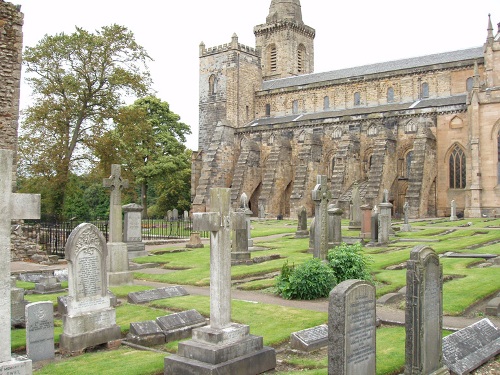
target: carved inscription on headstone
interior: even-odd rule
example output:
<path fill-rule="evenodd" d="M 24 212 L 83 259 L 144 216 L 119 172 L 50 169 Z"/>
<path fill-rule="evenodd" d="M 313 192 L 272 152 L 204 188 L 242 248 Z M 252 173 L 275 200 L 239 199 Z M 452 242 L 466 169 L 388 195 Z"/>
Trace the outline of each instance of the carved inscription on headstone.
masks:
<path fill-rule="evenodd" d="M 26 346 L 27 356 L 34 362 L 54 358 L 54 330 L 53 307 L 52 302 L 37 302 L 26 305 Z"/>

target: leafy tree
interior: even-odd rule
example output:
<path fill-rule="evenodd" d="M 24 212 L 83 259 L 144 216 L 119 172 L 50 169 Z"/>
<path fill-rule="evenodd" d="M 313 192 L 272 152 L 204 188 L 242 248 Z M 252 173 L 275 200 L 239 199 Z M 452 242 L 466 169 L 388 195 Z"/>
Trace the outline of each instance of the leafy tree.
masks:
<path fill-rule="evenodd" d="M 19 171 L 29 176 L 41 176 L 50 184 L 50 206 L 48 210 L 60 217 L 62 213 L 71 171 L 80 171 L 89 165 L 89 161 L 94 161 L 96 148 L 99 144 L 101 137 L 110 128 L 110 120 L 116 116 L 125 96 L 144 96 L 149 90 L 151 82 L 146 62 L 151 59 L 143 48 L 136 43 L 133 33 L 123 26 L 111 25 L 93 33 L 77 27 L 75 32 L 69 35 L 62 33 L 52 36 L 47 35 L 34 47 L 27 47 L 24 56 L 24 62 L 26 66 L 27 80 L 33 91 L 33 104 L 26 110 L 21 129 L 24 136 L 20 137 L 20 150 L 24 164 Z"/>
<path fill-rule="evenodd" d="M 161 207 L 189 207 L 190 195 L 190 151 L 186 150 L 184 144 L 186 135 L 191 133 L 189 126 L 180 121 L 180 116 L 171 111 L 168 103 L 153 96 L 149 96 L 136 100 L 132 105 L 123 107 L 115 118 L 116 127 L 108 132 L 100 146 L 99 154 L 102 162 L 102 167 L 109 170 L 109 165 L 117 161 L 124 164 L 129 173 L 128 178 L 141 185 L 141 199 L 143 207 L 148 207 L 148 185 L 153 183 L 155 192 L 158 199 L 157 206 L 153 211 L 159 215 L 166 213 L 167 208 L 162 212 Z"/>
<path fill-rule="evenodd" d="M 370 273 L 369 263 L 372 262 L 370 258 L 363 254 L 361 243 L 350 245 L 343 243 L 340 245 L 335 247 L 328 252 L 327 258 L 329 265 L 333 271 L 337 280 L 339 283 L 351 279 L 358 279 L 370 281 L 372 277 Z"/>

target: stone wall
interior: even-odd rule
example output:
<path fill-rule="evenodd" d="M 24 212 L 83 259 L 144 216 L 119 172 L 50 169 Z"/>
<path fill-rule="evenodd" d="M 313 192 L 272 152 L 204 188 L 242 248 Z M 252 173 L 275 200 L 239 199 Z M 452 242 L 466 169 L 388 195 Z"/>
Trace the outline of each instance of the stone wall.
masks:
<path fill-rule="evenodd" d="M 22 55 L 22 35 L 23 15 L 20 11 L 20 6 L 16 6 L 3 0 L 0 0 L 0 79 L 1 83 L 0 88 L 0 148 L 10 149 L 17 153 L 17 144 L 21 71 Z M 15 176 L 16 172 L 17 158 L 15 154 L 13 169 L 13 185 L 15 186 L 16 180 Z"/>

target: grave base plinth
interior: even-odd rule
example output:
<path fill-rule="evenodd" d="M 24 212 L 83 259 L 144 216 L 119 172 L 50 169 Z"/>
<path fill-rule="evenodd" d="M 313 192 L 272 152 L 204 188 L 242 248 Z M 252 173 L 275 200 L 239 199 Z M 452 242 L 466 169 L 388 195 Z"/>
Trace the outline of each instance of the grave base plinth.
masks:
<path fill-rule="evenodd" d="M 26 357 L 18 356 L 14 356 L 10 361 L 0 362 L 0 374 L 5 374 L 28 375 L 32 375 L 33 371 L 32 370 L 32 360 Z"/>
<path fill-rule="evenodd" d="M 128 260 L 133 259 L 139 257 L 146 256 L 149 254 L 148 253 L 145 249 L 145 244 L 142 242 L 132 242 L 134 243 L 129 242 L 127 244 Z"/>
<path fill-rule="evenodd" d="M 233 374 L 244 375 L 254 375 L 276 368 L 276 354 L 273 348 L 263 346 L 263 341 L 262 337 L 248 334 L 248 326 L 233 324 L 223 329 L 214 329 L 209 326 L 193 330 L 193 339 L 179 343 L 178 355 L 173 355 L 165 358 L 165 374 L 172 374 L 227 375 Z"/>
<path fill-rule="evenodd" d="M 108 272 L 108 285 L 113 286 L 128 285 L 133 283 L 133 273 L 129 271 L 128 261 L 129 257 L 128 253 L 127 244 L 120 242 L 111 242 L 107 244 L 108 250 L 108 262 L 107 266 Z"/>
<path fill-rule="evenodd" d="M 103 329 L 87 332 L 77 335 L 73 335 L 61 334 L 60 337 L 59 349 L 62 354 L 81 353 L 87 348 L 103 344 L 111 343 L 121 339 L 121 333 L 120 326 L 114 325 Z"/>
<path fill-rule="evenodd" d="M 309 238 L 309 231 L 307 230 L 298 230 L 300 231 L 296 231 L 295 236 L 296 239 L 303 238 Z"/>
<path fill-rule="evenodd" d="M 133 284 L 133 273 L 129 271 L 125 271 L 127 272 L 112 272 L 108 273 L 108 284 L 109 286 L 113 286 L 128 285 Z"/>

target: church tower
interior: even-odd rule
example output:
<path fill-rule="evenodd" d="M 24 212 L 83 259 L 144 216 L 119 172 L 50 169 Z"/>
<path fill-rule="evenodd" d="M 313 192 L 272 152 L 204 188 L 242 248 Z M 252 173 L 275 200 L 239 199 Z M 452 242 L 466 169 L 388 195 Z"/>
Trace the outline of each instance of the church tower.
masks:
<path fill-rule="evenodd" d="M 272 0 L 270 7 L 269 14 L 266 19 L 266 23 L 254 27 L 254 32 L 256 39 L 256 48 L 261 58 L 261 63 L 263 78 L 265 80 L 275 79 L 311 73 L 314 71 L 314 45 L 315 29 L 305 25 L 302 19 L 300 0 Z"/>

